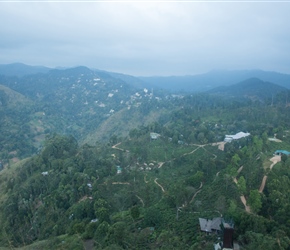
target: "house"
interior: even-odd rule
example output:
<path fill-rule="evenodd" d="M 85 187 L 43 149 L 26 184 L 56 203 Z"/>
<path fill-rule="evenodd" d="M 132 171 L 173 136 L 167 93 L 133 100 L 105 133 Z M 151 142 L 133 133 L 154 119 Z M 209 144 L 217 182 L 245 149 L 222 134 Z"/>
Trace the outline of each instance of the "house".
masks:
<path fill-rule="evenodd" d="M 47 176 L 48 174 L 48 172 L 47 171 L 40 173 L 44 176 Z"/>
<path fill-rule="evenodd" d="M 220 226 L 222 223 L 222 218 L 220 217 L 216 217 L 218 218 L 213 218 L 212 220 L 201 218 L 199 218 L 200 230 L 208 233 L 217 232 L 221 231 L 221 227 Z"/>
<path fill-rule="evenodd" d="M 119 166 L 117 166 L 117 174 L 121 174 L 122 172 L 122 168 Z"/>
<path fill-rule="evenodd" d="M 289 152 L 285 150 L 276 150 L 274 154 L 277 155 L 281 155 L 279 156 L 284 155 L 285 155 L 289 156 L 290 154 L 290 152 Z"/>
<path fill-rule="evenodd" d="M 160 134 L 152 132 L 150 132 L 150 138 L 153 140 L 159 139 L 157 138 L 160 137 Z"/>
<path fill-rule="evenodd" d="M 246 137 L 250 135 L 250 133 L 238 132 L 240 133 L 238 133 L 234 135 L 225 135 L 225 137 L 224 141 L 227 142 L 231 142 L 232 140 L 236 140 Z"/>

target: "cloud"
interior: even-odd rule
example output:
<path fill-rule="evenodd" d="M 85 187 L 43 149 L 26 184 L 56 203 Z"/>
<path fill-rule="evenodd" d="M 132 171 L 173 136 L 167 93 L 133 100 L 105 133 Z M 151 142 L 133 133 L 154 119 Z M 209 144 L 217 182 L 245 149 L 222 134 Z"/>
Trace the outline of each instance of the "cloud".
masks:
<path fill-rule="evenodd" d="M 257 68 L 280 71 L 285 71 L 289 62 L 289 34 L 287 25 L 289 21 L 289 3 L 202 3 L 198 2 L 184 3 L 173 2 L 167 3 L 139 2 L 110 2 L 84 3 L 80 2 L 70 3 L 36 2 L 38 3 L 1 3 L 0 14 L 0 63 L 8 63 L 18 61 L 30 64 L 53 66 L 68 66 L 81 65 L 139 75 L 155 75 L 194 74 L 217 68 Z"/>

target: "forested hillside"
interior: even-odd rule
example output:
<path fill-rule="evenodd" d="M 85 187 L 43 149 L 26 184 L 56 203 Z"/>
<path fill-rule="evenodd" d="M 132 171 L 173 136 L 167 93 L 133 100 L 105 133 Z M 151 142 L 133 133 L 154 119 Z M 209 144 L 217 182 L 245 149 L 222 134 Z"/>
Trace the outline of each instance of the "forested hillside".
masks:
<path fill-rule="evenodd" d="M 259 95 L 259 90 L 254 94 L 260 98 L 244 98 L 245 85 L 235 85 L 226 91 L 241 92 L 240 98 L 227 95 L 206 93 L 180 95 L 134 87 L 125 81 L 103 72 L 93 71 L 82 66 L 75 69 L 59 70 L 21 77 L 1 76 L 1 83 L 6 86 L 0 88 L 1 133 L 0 212 L 0 249 L 180 249 L 213 249 L 213 244 L 221 242 L 223 238 L 222 230 L 218 233 L 207 233 L 200 230 L 199 218 L 212 219 L 218 217 L 234 223 L 234 241 L 242 249 L 290 249 L 290 197 L 288 191 L 290 187 L 290 161 L 287 155 L 273 156 L 276 150 L 290 151 L 290 113 L 288 100 L 289 90 L 270 84 L 266 84 L 271 90 Z M 240 131 L 250 133 L 249 136 L 225 143 L 225 135 L 234 135 Z M 249 89 L 262 89 L 264 83 L 255 79 L 256 85 L 248 84 Z"/>
<path fill-rule="evenodd" d="M 105 123 L 108 119 L 116 114 L 117 117 L 125 113 L 127 114 L 126 121 L 130 120 L 131 114 L 141 111 L 143 118 L 142 123 L 137 119 L 132 119 L 132 127 L 136 127 L 154 120 L 151 116 L 151 112 L 150 108 L 156 105 L 165 95 L 158 92 L 153 93 L 146 89 L 138 89 L 123 81 L 113 77 L 103 72 L 91 70 L 85 67 L 80 67 L 76 68 L 63 70 L 52 70 L 45 74 L 41 73 L 19 77 L 2 75 L 0 81 L 5 86 L 7 91 L 1 91 L 1 110 L 2 114 L 1 118 L 7 122 L 1 124 L 3 130 L 8 130 L 7 134 L 2 135 L 5 141 L 13 141 L 13 145 L 8 146 L 9 143 L 2 143 L 3 149 L 1 153 L 5 152 L 6 156 L 2 156 L 7 162 L 7 154 L 13 152 L 16 157 L 21 158 L 29 154 L 35 153 L 41 149 L 45 136 L 55 133 L 73 135 L 78 141 L 88 141 L 87 137 L 96 132 L 101 125 Z M 108 140 L 113 133 L 109 131 L 105 131 L 101 136 L 89 140 L 94 145 L 96 141 L 103 140 Z M 130 129 L 121 127 L 114 131 L 127 135 Z M 34 148 L 29 147 L 24 143 L 25 139 L 18 140 L 20 136 L 27 139 Z M 11 127 L 15 127 L 18 133 L 12 133 Z M 29 105 L 23 104 L 24 99 L 29 101 Z M 160 116 L 159 111 L 158 114 L 152 114 L 152 116 Z M 8 93 L 16 93 L 11 97 Z M 148 122 L 146 119 L 148 115 Z M 26 151 L 23 152 L 24 147 Z"/>

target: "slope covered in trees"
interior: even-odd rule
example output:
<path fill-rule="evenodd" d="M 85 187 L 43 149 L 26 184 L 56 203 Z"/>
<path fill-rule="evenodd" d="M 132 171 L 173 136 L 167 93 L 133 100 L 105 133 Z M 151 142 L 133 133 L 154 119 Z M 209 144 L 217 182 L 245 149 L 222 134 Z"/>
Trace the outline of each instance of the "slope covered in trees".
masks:
<path fill-rule="evenodd" d="M 290 139 L 285 124 L 289 122 L 288 108 L 282 105 L 270 106 L 258 103 L 233 103 L 227 106 L 225 100 L 198 95 L 171 100 L 173 107 L 183 106 L 168 114 L 164 123 L 154 123 L 131 130 L 128 137 L 112 136 L 106 144 L 100 143 L 93 146 L 81 145 L 71 136 L 55 135 L 47 139 L 45 146 L 40 153 L 1 172 L 1 244 L 8 247 L 28 245 L 37 242 L 42 249 L 83 248 L 83 242 L 93 242 L 95 249 L 158 249 L 182 248 L 189 249 L 212 249 L 212 244 L 218 241 L 219 236 L 214 234 L 208 235 L 200 231 L 198 218 L 212 218 L 220 216 L 233 220 L 235 224 L 235 239 L 245 250 L 267 245 L 267 249 L 288 249 L 290 234 L 289 230 L 288 213 L 290 201 L 288 195 L 290 172 L 288 158 L 283 158 L 270 172 L 267 164 L 273 152 L 281 147 L 290 150 Z M 223 140 L 224 134 L 232 134 L 240 130 L 249 131 L 252 136 L 225 144 L 224 151 L 218 149 L 216 142 Z M 264 173 L 269 176 L 263 193 L 258 192 Z M 245 197 L 247 204 L 251 209 L 251 213 L 247 213 L 240 199 L 241 194 Z M 275 135 L 284 141 L 280 144 L 267 139 Z M 150 138 L 150 131 L 160 135 L 156 140 Z M 232 179 L 237 178 L 237 185 Z"/>
<path fill-rule="evenodd" d="M 221 216 L 235 224 L 234 240 L 244 249 L 290 249 L 289 215 L 290 161 L 285 155 L 270 171 L 272 154 L 279 149 L 290 151 L 290 136 L 289 132 L 290 116 L 288 101 L 289 93 L 286 89 L 269 99 L 237 99 L 207 94 L 183 95 L 174 95 L 164 92 L 154 93 L 146 89 L 134 89 L 121 80 L 116 80 L 105 73 L 100 74 L 82 67 L 75 70 L 55 71 L 49 73 L 50 78 L 35 75 L 21 78 L 1 77 L 6 86 L 1 89 L 1 142 L 1 157 L 0 188 L 0 245 L 7 249 L 17 247 L 48 249 L 81 249 L 90 244 L 96 249 L 212 249 L 222 235 L 206 234 L 200 230 L 199 218 L 212 218 Z M 241 131 L 249 132 L 250 136 L 224 144 L 224 137 Z M 259 192 L 265 174 L 267 179 L 264 189 Z M 13 95 L 17 98 L 16 105 L 7 100 Z M 40 139 L 45 141 L 42 148 L 36 142 Z M 17 155 L 20 161 L 14 162 Z M 15 150 L 21 152 L 14 155 Z"/>

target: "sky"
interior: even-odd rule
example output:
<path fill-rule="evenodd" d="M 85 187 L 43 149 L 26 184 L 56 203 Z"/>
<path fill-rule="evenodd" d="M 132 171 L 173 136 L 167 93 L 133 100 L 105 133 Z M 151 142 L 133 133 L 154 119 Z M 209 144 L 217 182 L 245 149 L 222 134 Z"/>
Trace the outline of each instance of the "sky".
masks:
<path fill-rule="evenodd" d="M 41 65 L 49 67 L 72 67 L 81 65 L 93 68 L 138 76 L 150 76 L 191 75 L 203 73 L 213 70 L 230 70 L 257 69 L 275 71 L 290 74 L 290 2 L 264 1 L 162 1 L 55 1 L 6 1 L 0 0 L 0 64 L 19 62 L 31 65 Z"/>

